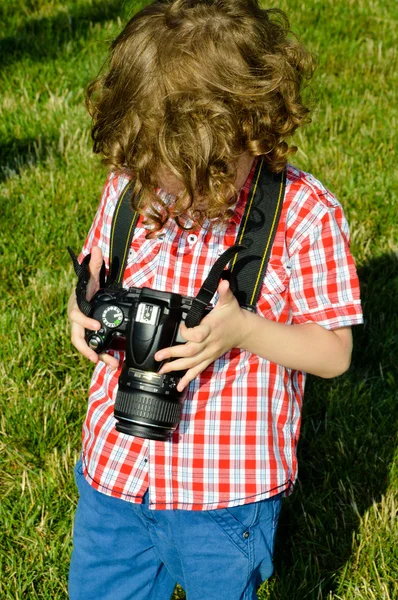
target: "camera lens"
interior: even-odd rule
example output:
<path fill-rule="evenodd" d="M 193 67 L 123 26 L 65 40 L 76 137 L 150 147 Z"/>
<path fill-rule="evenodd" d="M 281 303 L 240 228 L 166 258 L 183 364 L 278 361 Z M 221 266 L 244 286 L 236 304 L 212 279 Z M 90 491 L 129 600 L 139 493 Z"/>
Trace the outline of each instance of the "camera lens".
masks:
<path fill-rule="evenodd" d="M 180 378 L 170 374 L 160 375 L 131 368 L 124 367 L 119 380 L 119 387 L 115 403 L 114 414 L 117 421 L 116 426 L 117 431 L 128 434 L 148 439 L 163 441 L 168 441 L 179 424 L 181 416 L 181 407 L 186 393 L 175 390 Z"/>

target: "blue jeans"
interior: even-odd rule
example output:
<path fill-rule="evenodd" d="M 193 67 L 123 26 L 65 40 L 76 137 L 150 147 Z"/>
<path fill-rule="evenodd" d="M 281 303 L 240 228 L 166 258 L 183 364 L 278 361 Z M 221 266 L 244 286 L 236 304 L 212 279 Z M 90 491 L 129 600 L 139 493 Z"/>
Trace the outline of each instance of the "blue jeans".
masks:
<path fill-rule="evenodd" d="M 184 588 L 188 600 L 256 600 L 256 588 L 273 573 L 272 559 L 275 535 L 281 504 L 281 496 L 232 508 L 202 511 L 178 510 L 149 510 L 147 493 L 142 504 L 135 504 L 104 495 L 93 488 L 84 480 L 80 460 L 75 467 L 79 498 L 74 527 L 74 544 L 69 577 L 70 600 L 170 600 L 176 581 Z"/>

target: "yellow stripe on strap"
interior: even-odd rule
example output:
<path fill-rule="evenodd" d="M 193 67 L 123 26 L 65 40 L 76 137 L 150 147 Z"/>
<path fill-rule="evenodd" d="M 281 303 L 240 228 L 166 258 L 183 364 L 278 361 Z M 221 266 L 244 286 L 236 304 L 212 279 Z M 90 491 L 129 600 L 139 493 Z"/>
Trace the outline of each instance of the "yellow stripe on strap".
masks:
<path fill-rule="evenodd" d="M 129 184 L 126 185 L 120 198 L 117 205 L 115 213 L 112 220 L 112 224 L 110 246 L 110 252 L 109 265 L 111 270 L 113 259 L 114 236 L 116 228 L 119 212 L 124 200 L 125 196 L 130 189 L 135 183 L 133 179 Z M 123 256 L 123 259 L 120 266 L 124 265 L 129 247 L 131 232 L 135 224 L 136 219 L 137 215 L 137 211 L 134 211 L 129 229 L 128 235 L 126 239 L 126 243 Z M 117 283 L 121 283 L 124 274 L 120 267 L 117 282 Z M 140 206 L 141 199 L 138 205 Z"/>
<path fill-rule="evenodd" d="M 250 302 L 251 305 L 254 300 L 258 286 L 260 282 L 260 277 L 269 247 L 270 242 L 273 236 L 273 234 L 277 221 L 277 217 L 279 213 L 279 209 L 282 198 L 282 194 L 284 186 L 284 182 L 286 174 L 284 173 L 281 180 L 280 188 L 279 193 L 276 210 L 275 211 L 272 225 L 268 240 L 264 252 L 260 268 L 259 269 L 253 293 Z"/>
<path fill-rule="evenodd" d="M 126 258 L 127 253 L 129 249 L 129 245 L 131 233 L 133 227 L 135 223 L 136 214 L 138 213 L 134 212 L 134 214 L 129 230 L 126 243 L 122 261 L 121 266 L 125 264 Z M 120 270 L 119 276 L 117 279 L 117 283 L 121 283 L 123 278 L 124 272 L 121 268 Z"/>
<path fill-rule="evenodd" d="M 253 190 L 252 195 L 249 201 L 249 207 L 246 213 L 246 217 L 243 226 L 241 234 L 238 241 L 238 244 L 241 244 L 245 231 L 248 219 L 251 212 L 252 205 L 256 192 L 258 186 L 258 182 L 262 171 L 264 161 L 264 157 L 262 157 L 261 162 L 259 167 L 256 181 Z M 231 272 L 235 266 L 238 256 L 238 252 L 234 257 L 231 268 Z"/>

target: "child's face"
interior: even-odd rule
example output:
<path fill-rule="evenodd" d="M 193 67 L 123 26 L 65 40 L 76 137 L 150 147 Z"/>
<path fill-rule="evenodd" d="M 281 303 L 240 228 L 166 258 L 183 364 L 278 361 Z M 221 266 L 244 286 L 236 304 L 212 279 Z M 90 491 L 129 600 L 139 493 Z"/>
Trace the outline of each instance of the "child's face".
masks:
<path fill-rule="evenodd" d="M 157 183 L 160 188 L 167 193 L 172 195 L 177 196 L 184 191 L 184 187 L 180 180 L 179 180 L 170 172 L 163 167 L 160 167 L 157 177 Z M 236 189 L 239 191 L 244 185 L 252 167 L 254 159 L 255 158 L 247 153 L 243 153 L 237 161 L 237 176 L 235 182 Z"/>
<path fill-rule="evenodd" d="M 157 183 L 160 188 L 168 194 L 170 194 L 173 196 L 178 196 L 184 189 L 183 185 L 172 173 L 168 171 L 162 166 L 159 170 L 157 176 Z"/>

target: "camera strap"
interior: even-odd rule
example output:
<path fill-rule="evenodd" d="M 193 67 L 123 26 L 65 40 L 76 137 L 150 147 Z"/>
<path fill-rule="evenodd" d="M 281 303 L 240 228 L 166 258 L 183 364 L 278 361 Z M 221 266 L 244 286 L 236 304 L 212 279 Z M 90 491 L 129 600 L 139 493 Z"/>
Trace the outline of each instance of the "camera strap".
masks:
<path fill-rule="evenodd" d="M 118 288 L 122 287 L 122 281 L 128 258 L 128 255 L 135 229 L 139 216 L 138 212 L 133 210 L 131 201 L 133 196 L 135 181 L 131 180 L 124 188 L 116 206 L 112 221 L 110 241 L 110 248 L 109 263 L 110 267 L 108 277 L 106 283 L 106 288 Z M 136 206 L 140 207 L 140 197 Z"/>
<path fill-rule="evenodd" d="M 89 265 L 91 257 L 91 254 L 86 255 L 81 264 L 78 259 L 70 247 L 68 246 L 67 248 L 72 260 L 75 273 L 78 279 L 76 287 L 76 297 L 78 306 L 80 310 L 85 316 L 89 316 L 92 308 L 90 303 L 86 298 L 86 293 L 88 284 L 90 277 Z M 99 287 L 101 288 L 105 287 L 105 263 L 103 262 L 100 272 L 99 281 Z"/>
<path fill-rule="evenodd" d="M 236 243 L 244 247 L 233 259 L 230 270 L 236 284 L 235 295 L 241 307 L 254 311 L 257 303 L 266 271 L 282 209 L 286 185 L 286 169 L 277 174 L 270 172 L 266 167 L 263 155 L 258 161 L 254 175 L 253 181 L 240 226 L 236 241 Z"/>

